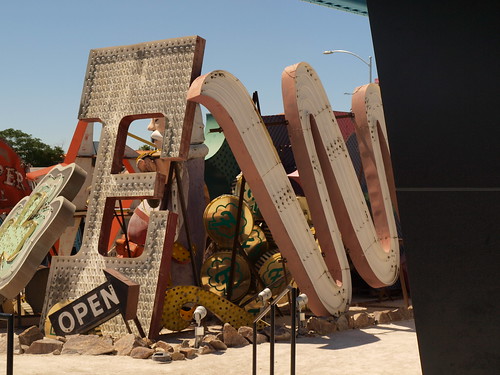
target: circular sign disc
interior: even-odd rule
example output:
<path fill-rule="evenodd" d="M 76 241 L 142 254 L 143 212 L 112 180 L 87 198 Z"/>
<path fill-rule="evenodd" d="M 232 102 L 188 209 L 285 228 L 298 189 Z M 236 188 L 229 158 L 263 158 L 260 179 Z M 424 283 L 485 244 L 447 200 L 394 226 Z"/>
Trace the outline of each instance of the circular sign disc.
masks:
<path fill-rule="evenodd" d="M 222 195 L 209 203 L 204 212 L 203 217 L 205 228 L 210 238 L 221 248 L 232 248 L 236 232 L 239 198 L 233 195 Z M 240 243 L 244 242 L 250 235 L 253 227 L 253 216 L 247 204 L 243 200 L 241 214 L 240 229 L 238 233 Z"/>
<path fill-rule="evenodd" d="M 263 254 L 268 250 L 268 243 L 264 232 L 258 225 L 254 225 L 251 233 L 249 237 L 242 245 L 243 248 L 248 256 L 249 260 L 254 264 L 260 257 Z"/>
<path fill-rule="evenodd" d="M 292 278 L 290 273 L 287 269 L 286 278 L 285 275 L 282 257 L 279 252 L 268 252 L 259 259 L 259 268 L 258 272 L 264 283 L 267 286 L 271 289 L 273 297 L 275 297 L 284 290 Z"/>
<path fill-rule="evenodd" d="M 227 294 L 227 285 L 229 281 L 231 266 L 231 261 L 232 253 L 224 251 L 222 252 L 218 252 L 208 258 L 203 264 L 201 270 L 201 281 L 203 288 L 212 292 L 218 295 L 223 296 Z M 245 295 L 249 290 L 251 282 L 251 276 L 248 264 L 240 255 L 236 255 L 233 290 L 231 300 L 236 301 Z"/>

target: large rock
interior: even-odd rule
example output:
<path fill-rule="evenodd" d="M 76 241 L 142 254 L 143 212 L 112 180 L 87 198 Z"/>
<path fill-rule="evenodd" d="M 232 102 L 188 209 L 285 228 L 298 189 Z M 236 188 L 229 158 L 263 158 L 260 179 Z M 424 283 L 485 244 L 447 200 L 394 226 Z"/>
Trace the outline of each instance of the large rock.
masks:
<path fill-rule="evenodd" d="M 151 357 L 155 352 L 154 349 L 147 347 L 138 346 L 138 347 L 133 348 L 130 354 L 131 357 L 137 359 L 147 359 Z"/>
<path fill-rule="evenodd" d="M 222 334 L 223 332 L 223 340 L 227 347 L 239 347 L 247 345 L 249 345 L 249 342 L 243 336 L 239 334 L 237 330 L 228 323 L 225 323 L 223 329 Z"/>
<path fill-rule="evenodd" d="M 389 310 L 384 310 L 380 311 L 376 311 L 373 313 L 375 321 L 379 324 L 385 324 L 390 323 L 391 319 L 390 320 Z"/>
<path fill-rule="evenodd" d="M 196 357 L 197 357 L 197 350 L 193 348 L 187 347 L 183 347 L 179 349 L 179 352 L 183 353 L 187 359 L 192 359 Z"/>
<path fill-rule="evenodd" d="M 238 329 L 238 333 L 248 340 L 251 343 L 253 343 L 253 327 L 243 326 Z M 256 338 L 257 338 L 256 343 L 259 344 L 266 342 L 267 342 L 267 337 L 261 333 L 257 333 Z"/>
<path fill-rule="evenodd" d="M 44 339 L 34 341 L 26 351 L 25 354 L 47 354 L 52 353 L 57 350 L 61 351 L 63 346 L 62 342 L 58 340 L 49 338 L 42 338 Z"/>
<path fill-rule="evenodd" d="M 30 346 L 34 341 L 43 339 L 44 335 L 40 329 L 36 326 L 32 326 L 27 329 L 18 335 L 20 345 L 25 345 Z"/>
<path fill-rule="evenodd" d="M 213 353 L 216 350 L 213 347 L 207 344 L 206 345 L 204 344 L 198 348 L 198 353 L 202 355 Z"/>
<path fill-rule="evenodd" d="M 145 343 L 143 339 L 133 334 L 129 334 L 122 337 L 115 342 L 114 347 L 118 355 L 123 355 L 128 356 L 135 347 L 144 347 Z"/>
<path fill-rule="evenodd" d="M 173 351 L 175 352 L 171 353 L 171 358 L 173 361 L 184 360 L 185 360 L 185 355 L 182 353 L 177 351 Z"/>
<path fill-rule="evenodd" d="M 414 307 L 410 306 L 408 308 L 404 306 L 405 307 L 401 307 L 397 310 L 399 310 L 402 316 L 402 319 L 405 320 L 413 319 L 413 308 Z"/>
<path fill-rule="evenodd" d="M 66 338 L 66 342 L 63 347 L 61 354 L 99 355 L 110 354 L 114 354 L 115 350 L 112 339 L 109 337 L 102 337 L 95 335 L 71 335 Z"/>
<path fill-rule="evenodd" d="M 339 331 L 343 331 L 349 329 L 349 321 L 346 315 L 342 315 L 336 320 L 337 330 Z"/>
<path fill-rule="evenodd" d="M 208 345 L 217 351 L 223 351 L 227 349 L 227 345 L 222 341 L 217 338 L 217 336 L 211 334 L 207 334 L 209 335 L 204 336 L 200 345 Z"/>
<path fill-rule="evenodd" d="M 307 322 L 306 327 L 309 332 L 310 330 L 314 331 L 320 335 L 328 335 L 333 333 L 337 331 L 337 325 L 335 322 L 320 318 L 316 317 L 310 317 Z"/>
<path fill-rule="evenodd" d="M 391 322 L 400 321 L 404 319 L 404 317 L 400 309 L 395 309 L 388 312 Z"/>
<path fill-rule="evenodd" d="M 367 313 L 365 312 L 359 312 L 361 313 L 356 313 L 352 315 L 353 328 L 364 328 L 372 325 L 375 323 L 375 319 Z"/>
<path fill-rule="evenodd" d="M 152 347 L 158 351 L 158 349 L 162 350 L 165 352 L 170 352 L 170 353 L 174 351 L 174 349 L 172 345 L 161 340 L 154 343 Z"/>

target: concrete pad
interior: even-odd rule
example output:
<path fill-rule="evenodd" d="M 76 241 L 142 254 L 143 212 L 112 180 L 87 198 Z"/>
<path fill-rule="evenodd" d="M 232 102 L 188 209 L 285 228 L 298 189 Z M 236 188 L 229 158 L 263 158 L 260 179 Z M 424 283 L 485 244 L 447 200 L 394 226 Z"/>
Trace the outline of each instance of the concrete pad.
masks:
<path fill-rule="evenodd" d="M 401 321 L 390 324 L 378 325 L 369 328 L 343 331 L 326 336 L 310 337 L 301 337 L 297 338 L 296 357 L 296 373 L 309 375 L 342 374 L 356 375 L 377 374 L 392 375 L 416 375 L 421 373 L 414 321 Z M 209 375 L 214 374 L 252 374 L 252 345 L 240 348 L 230 348 L 226 351 L 205 355 L 189 360 L 166 363 L 120 356 L 54 355 L 15 355 L 14 360 L 14 374 L 19 375 L 73 374 L 126 375 L 169 373 L 178 375 L 197 374 Z M 276 343 L 275 348 L 275 375 L 290 374 L 290 343 Z M 258 374 L 268 374 L 270 367 L 270 343 L 258 344 Z M 0 372 L 4 371 L 6 364 L 6 354 L 0 356 Z"/>

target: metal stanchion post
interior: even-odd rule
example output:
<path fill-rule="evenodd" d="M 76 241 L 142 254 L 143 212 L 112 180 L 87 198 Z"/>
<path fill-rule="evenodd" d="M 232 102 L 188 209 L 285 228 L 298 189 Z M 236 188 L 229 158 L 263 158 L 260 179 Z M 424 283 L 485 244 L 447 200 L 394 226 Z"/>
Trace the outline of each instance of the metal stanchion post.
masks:
<path fill-rule="evenodd" d="M 254 321 L 253 326 L 253 353 L 252 370 L 252 374 L 255 375 L 257 374 L 257 321 Z"/>
<path fill-rule="evenodd" d="M 292 293 L 291 302 L 291 358 L 291 375 L 295 375 L 296 359 L 296 336 L 297 332 L 296 328 L 297 324 L 297 319 L 296 315 L 297 307 L 297 289 L 292 287 L 291 295 Z"/>
<path fill-rule="evenodd" d="M 7 352 L 6 375 L 13 375 L 13 362 L 14 340 L 14 315 L 12 314 L 0 313 L 0 320 L 7 320 Z"/>
<path fill-rule="evenodd" d="M 270 347 L 270 375 L 274 375 L 274 368 L 275 348 L 275 313 L 276 307 L 275 309 L 275 304 L 271 304 L 271 326 Z"/>
<path fill-rule="evenodd" d="M 14 337 L 14 319 L 12 313 L 8 318 L 8 326 L 7 347 L 7 375 L 12 375 L 13 373 L 13 359 Z"/>

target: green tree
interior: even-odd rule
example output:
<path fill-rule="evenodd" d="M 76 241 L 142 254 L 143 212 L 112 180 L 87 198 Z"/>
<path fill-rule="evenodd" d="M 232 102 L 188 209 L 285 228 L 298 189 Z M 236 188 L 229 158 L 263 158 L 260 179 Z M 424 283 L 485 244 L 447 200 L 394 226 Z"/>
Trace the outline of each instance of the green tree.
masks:
<path fill-rule="evenodd" d="M 156 149 L 151 146 L 147 144 L 145 144 L 141 146 L 140 145 L 139 150 L 146 151 L 151 151 Z"/>
<path fill-rule="evenodd" d="M 25 163 L 35 167 L 44 167 L 53 165 L 62 162 L 64 159 L 64 150 L 58 146 L 52 147 L 42 142 L 39 138 L 35 138 L 31 135 L 15 129 L 10 128 L 5 130 L 0 131 L 0 138 L 4 139 L 16 152 L 24 161 Z"/>

